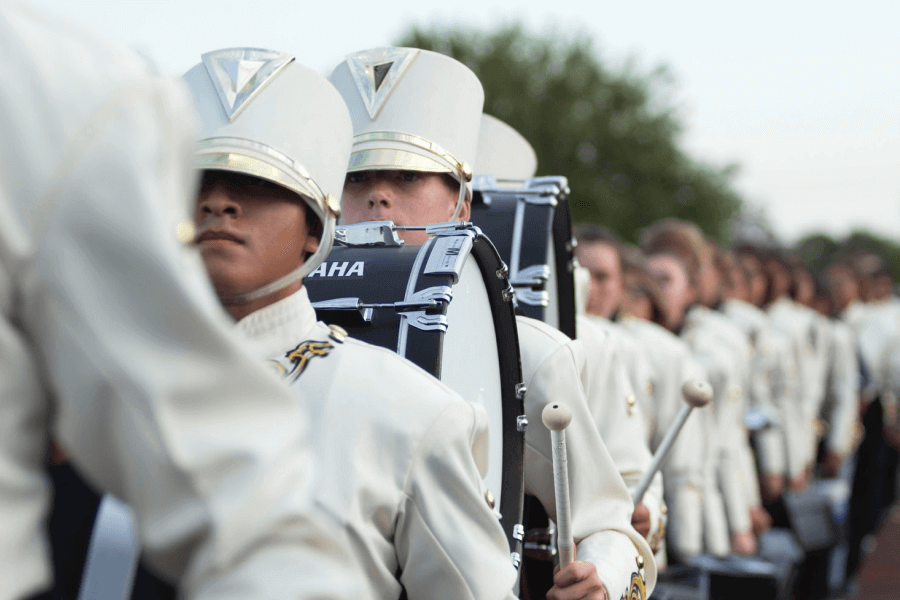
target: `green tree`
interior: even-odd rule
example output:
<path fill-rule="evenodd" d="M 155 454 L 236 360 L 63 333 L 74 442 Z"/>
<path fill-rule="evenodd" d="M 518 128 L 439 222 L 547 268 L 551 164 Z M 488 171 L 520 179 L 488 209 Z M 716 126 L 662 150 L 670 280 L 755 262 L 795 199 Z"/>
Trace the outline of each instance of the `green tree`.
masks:
<path fill-rule="evenodd" d="M 736 167 L 717 168 L 695 161 L 680 147 L 681 124 L 670 104 L 672 78 L 664 67 L 643 75 L 628 67 L 615 71 L 603 65 L 590 37 L 582 34 L 537 37 L 516 24 L 488 32 L 457 28 L 411 28 L 398 41 L 398 45 L 428 49 L 450 55 L 470 67 L 485 87 L 485 111 L 509 123 L 532 143 L 538 156 L 540 175 L 566 175 L 571 186 L 574 218 L 578 221 L 602 223 L 634 242 L 641 227 L 661 218 L 674 217 L 695 221 L 707 234 L 720 241 L 727 241 L 730 222 L 743 203 L 731 184 Z"/>

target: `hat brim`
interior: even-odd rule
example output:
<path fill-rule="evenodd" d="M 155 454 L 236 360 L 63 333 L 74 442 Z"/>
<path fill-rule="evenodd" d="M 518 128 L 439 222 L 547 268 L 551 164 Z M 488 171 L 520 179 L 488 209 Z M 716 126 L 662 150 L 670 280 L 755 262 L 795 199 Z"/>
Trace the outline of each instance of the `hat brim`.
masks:
<path fill-rule="evenodd" d="M 354 151 L 351 155 L 348 172 L 355 172 L 371 170 L 401 170 L 440 173 L 454 173 L 453 169 L 439 161 L 422 154 L 403 149 L 391 148 L 370 148 Z"/>

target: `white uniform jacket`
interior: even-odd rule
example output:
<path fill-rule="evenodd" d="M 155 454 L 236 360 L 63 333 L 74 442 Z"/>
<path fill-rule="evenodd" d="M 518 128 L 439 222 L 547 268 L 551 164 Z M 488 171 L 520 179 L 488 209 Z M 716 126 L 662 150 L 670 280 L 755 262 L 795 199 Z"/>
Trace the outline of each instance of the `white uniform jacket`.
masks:
<path fill-rule="evenodd" d="M 316 502 L 342 525 L 351 541 L 352 553 L 347 557 L 355 569 L 364 572 L 365 598 L 396 600 L 405 588 L 409 600 L 433 598 L 484 599 L 511 598 L 516 573 L 498 514 L 488 505 L 482 475 L 487 467 L 488 430 L 485 409 L 464 400 L 426 372 L 391 351 L 346 337 L 317 320 L 304 287 L 294 294 L 239 320 L 238 329 L 267 355 L 306 408 L 311 423 L 313 447 L 322 470 L 315 494 Z"/>
<path fill-rule="evenodd" d="M 869 381 L 862 397 L 867 403 L 890 388 L 889 379 L 889 371 L 885 368 L 888 363 L 887 357 L 891 346 L 896 340 L 900 330 L 900 306 L 892 300 L 868 303 L 864 314 L 858 323 L 858 334 L 856 340 L 860 360 L 864 365 Z"/>
<path fill-rule="evenodd" d="M 746 472 L 746 465 L 743 459 L 744 446 L 748 443 L 748 434 L 743 425 L 743 399 L 751 357 L 748 343 L 741 332 L 721 314 L 701 306 L 694 306 L 686 317 L 682 336 L 706 371 L 714 393 L 713 399 L 716 427 L 715 435 L 711 436 L 717 443 L 719 450 L 715 460 L 715 468 L 725 504 L 731 534 L 750 530 L 749 509 L 751 505 L 746 492 L 747 480 L 757 474 Z"/>
<path fill-rule="evenodd" d="M 577 319 L 577 341 L 584 346 L 588 360 L 581 379 L 596 426 L 631 495 L 652 461 L 649 445 L 647 421 L 645 415 L 648 405 L 647 395 L 652 386 L 649 365 L 630 334 L 614 322 L 595 316 L 579 315 Z M 647 539 L 656 547 L 665 535 L 666 522 L 663 501 L 663 475 L 660 471 L 655 476 L 642 501 L 650 513 L 651 529 Z"/>
<path fill-rule="evenodd" d="M 817 403 L 815 399 L 820 390 L 824 389 L 824 382 L 817 380 L 823 375 L 817 364 L 816 349 L 814 343 L 816 336 L 812 315 L 788 298 L 780 298 L 769 306 L 767 310 L 773 328 L 790 338 L 797 368 L 796 398 L 784 406 L 783 412 L 785 420 L 784 428 L 787 456 L 787 469 L 789 477 L 795 477 L 814 461 L 812 441 L 815 437 L 815 429 L 810 408 Z"/>
<path fill-rule="evenodd" d="M 772 348 L 771 331 L 766 313 L 752 304 L 730 298 L 722 303 L 721 312 L 744 333 L 752 348 L 752 358 L 749 364 L 749 376 L 747 380 L 744 407 L 752 406 L 761 411 L 773 421 L 780 421 L 778 408 L 773 388 L 775 373 L 778 368 Z M 741 448 L 746 472 L 754 474 L 747 480 L 746 492 L 752 505 L 761 505 L 761 500 L 753 452 L 747 443 Z M 758 446 L 764 451 L 773 452 L 768 446 L 776 446 L 778 451 L 783 443 L 779 436 L 772 435 L 770 431 L 765 430 L 755 435 Z M 766 464 L 766 460 L 761 460 L 761 464 Z M 778 425 L 773 425 L 770 430 Z"/>
<path fill-rule="evenodd" d="M 555 520 L 556 511 L 552 467 L 552 450 L 550 432 L 542 423 L 541 414 L 546 404 L 555 401 L 567 403 L 572 412 L 572 421 L 566 431 L 572 529 L 577 548 L 577 560 L 594 564 L 610 598 L 648 598 L 656 583 L 656 567 L 648 542 L 630 526 L 633 505 L 624 482 L 598 432 L 580 379 L 588 360 L 583 347 L 552 327 L 534 319 L 517 317 L 524 383 L 527 387 L 525 410 L 529 423 L 526 432 L 525 481 L 526 492 L 536 496 L 550 516 Z"/>
<path fill-rule="evenodd" d="M 787 439 L 793 428 L 799 409 L 799 379 L 796 352 L 789 336 L 773 328 L 769 328 L 767 343 L 760 350 L 763 354 L 767 354 L 771 360 L 771 393 L 777 419 L 756 434 L 757 455 L 761 472 L 774 475 L 798 474 L 803 466 L 802 462 L 789 469 Z"/>
<path fill-rule="evenodd" d="M 704 501 L 704 464 L 710 451 L 707 427 L 710 421 L 704 416 L 711 408 L 693 411 L 683 427 L 663 467 L 666 503 L 668 507 L 668 549 L 685 560 L 703 551 L 704 541 L 703 505 Z M 702 367 L 692 356 L 685 342 L 669 331 L 652 322 L 625 315 L 618 323 L 634 337 L 642 354 L 650 365 L 651 384 L 647 398 L 650 403 L 645 412 L 648 417 L 650 448 L 656 450 L 684 403 L 681 391 L 682 385 L 689 380 L 706 380 L 707 376 Z M 727 525 L 722 522 L 722 529 L 727 531 Z"/>
<path fill-rule="evenodd" d="M 840 321 L 832 321 L 833 327 L 831 339 L 832 345 L 830 356 L 826 394 L 822 416 L 828 424 L 828 430 L 825 437 L 827 449 L 836 454 L 846 457 L 854 450 L 853 446 L 858 424 L 859 368 L 852 330 L 849 325 Z"/>
<path fill-rule="evenodd" d="M 146 556 L 165 576 L 181 579 L 181 592 L 187 598 L 358 598 L 356 578 L 341 559 L 345 549 L 326 515 L 313 512 L 309 498 L 314 464 L 307 450 L 306 416 L 284 386 L 237 343 L 194 249 L 181 243 L 193 198 L 193 142 L 189 104 L 176 83 L 148 75 L 144 62 L 132 53 L 25 7 L 0 2 L 0 407 L 0 598 L 18 598 L 50 586 L 49 558 L 43 533 L 49 493 L 44 470 L 50 414 L 54 434 L 91 482 L 129 502 L 137 514 Z"/>
<path fill-rule="evenodd" d="M 868 305 L 860 301 L 854 300 L 844 308 L 839 318 L 848 325 L 849 325 L 854 335 L 854 339 L 857 336 L 868 311 Z"/>

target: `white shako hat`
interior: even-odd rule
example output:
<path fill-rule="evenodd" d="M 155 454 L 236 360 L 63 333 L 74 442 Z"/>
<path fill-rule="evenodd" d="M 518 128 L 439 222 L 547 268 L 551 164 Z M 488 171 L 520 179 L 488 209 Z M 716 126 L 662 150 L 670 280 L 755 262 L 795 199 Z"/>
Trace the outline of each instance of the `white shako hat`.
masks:
<path fill-rule="evenodd" d="M 340 212 L 339 198 L 342 192 L 352 141 L 352 125 L 347 108 L 341 96 L 329 81 L 288 54 L 256 48 L 232 48 L 205 53 L 201 62 L 184 75 L 200 119 L 195 165 L 199 169 L 224 170 L 250 175 L 276 183 L 301 195 L 324 225 L 318 250 L 293 272 L 252 292 L 226 299 L 235 302 L 249 302 L 283 288 L 303 278 L 317 267 L 331 251 L 336 218 Z"/>
<path fill-rule="evenodd" d="M 477 167 L 477 174 L 493 176 L 499 181 L 522 181 L 534 177 L 537 169 L 537 156 L 531 144 L 515 129 L 497 118 L 483 113 L 482 118 L 476 163 Z"/>
<path fill-rule="evenodd" d="M 349 55 L 331 73 L 331 81 L 340 92 L 349 108 L 353 124 L 354 142 L 348 172 L 371 170 L 403 170 L 448 173 L 462 183 L 457 211 L 461 208 L 464 191 L 471 180 L 476 156 L 484 91 L 479 79 L 469 68 L 452 58 L 427 50 L 389 47 L 361 51 Z"/>

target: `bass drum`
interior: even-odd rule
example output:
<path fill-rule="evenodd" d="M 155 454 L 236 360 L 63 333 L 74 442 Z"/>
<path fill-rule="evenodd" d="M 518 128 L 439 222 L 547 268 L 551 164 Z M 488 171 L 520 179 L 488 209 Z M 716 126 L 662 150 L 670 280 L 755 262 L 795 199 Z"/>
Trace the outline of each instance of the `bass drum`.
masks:
<path fill-rule="evenodd" d="M 475 180 L 471 219 L 494 243 L 503 259 L 509 264 L 511 284 L 515 290 L 520 312 L 526 316 L 540 320 L 575 338 L 575 290 L 573 272 L 573 252 L 574 246 L 568 200 L 568 186 L 565 177 L 541 177 L 524 181 L 519 188 L 499 188 L 491 177 L 481 177 Z"/>
<path fill-rule="evenodd" d="M 475 227 L 455 222 L 427 228 L 432 236 L 421 246 L 404 246 L 391 222 L 377 222 L 337 227 L 334 248 L 324 263 L 303 281 L 319 319 L 345 328 L 350 336 L 397 352 L 438 378 L 464 398 L 483 405 L 488 413 L 490 432 L 489 461 L 485 484 L 494 493 L 517 568 L 521 554 L 524 483 L 524 391 L 512 294 L 505 266 L 491 242 Z"/>

